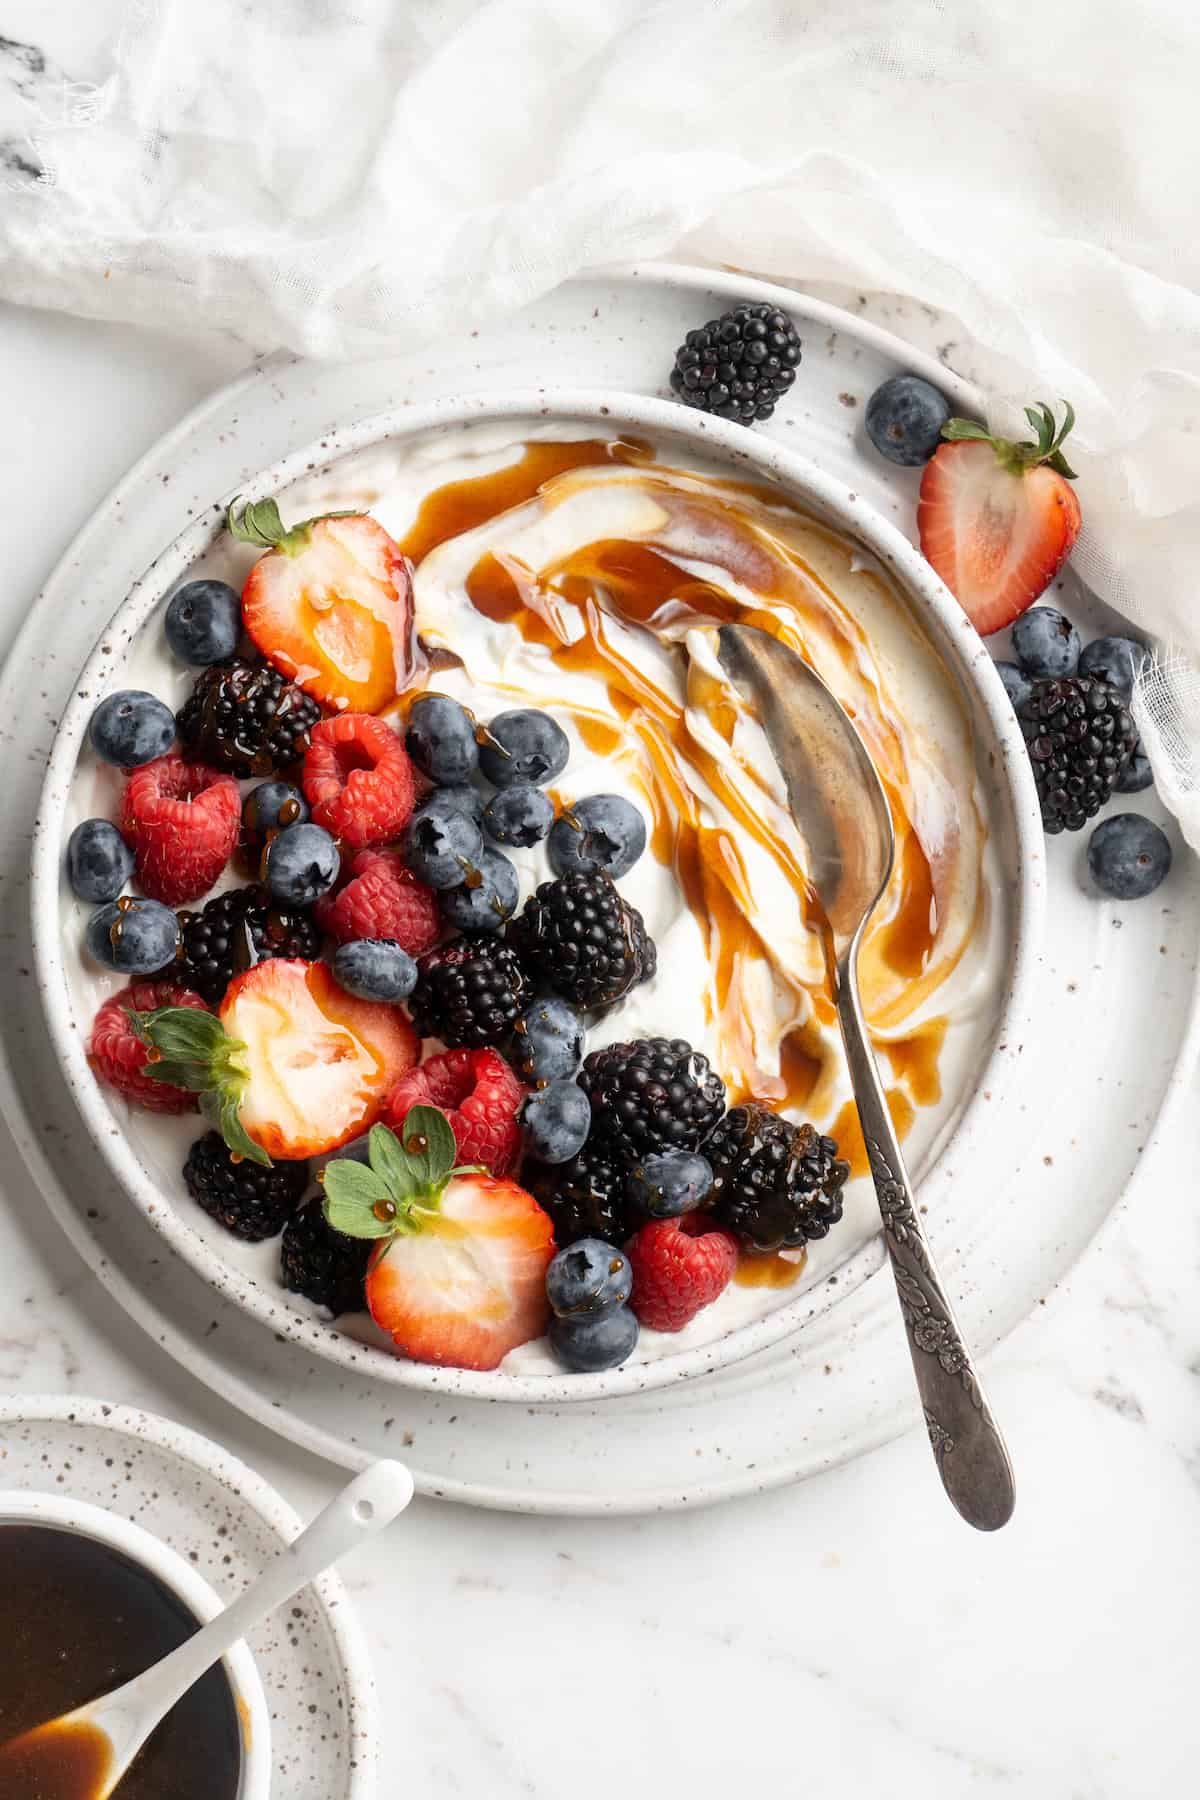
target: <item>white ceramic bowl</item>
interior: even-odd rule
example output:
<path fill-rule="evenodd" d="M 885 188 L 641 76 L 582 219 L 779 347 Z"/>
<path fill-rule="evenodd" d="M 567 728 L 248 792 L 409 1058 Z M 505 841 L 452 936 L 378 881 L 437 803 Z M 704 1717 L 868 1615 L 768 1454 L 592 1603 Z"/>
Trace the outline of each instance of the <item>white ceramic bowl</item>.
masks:
<path fill-rule="evenodd" d="M 38 1525 L 83 1536 L 121 1553 L 146 1570 L 176 1596 L 201 1625 L 222 1611 L 223 1603 L 197 1570 L 171 1547 L 141 1527 L 102 1508 L 61 1495 L 22 1491 L 0 1491 L 0 1525 Z M 229 1681 L 238 1718 L 241 1741 L 241 1771 L 237 1800 L 268 1800 L 271 1782 L 270 1716 L 261 1681 L 247 1645 L 241 1641 L 226 1655 L 221 1664 Z"/>
<path fill-rule="evenodd" d="M 815 1309 L 802 1284 L 773 1310 L 710 1341 L 598 1375 L 477 1373 L 413 1363 L 331 1325 L 274 1282 L 264 1283 L 233 1260 L 216 1226 L 209 1237 L 168 1195 L 121 1125 L 121 1102 L 112 1103 L 89 1069 L 84 1048 L 91 1015 L 76 994 L 66 959 L 81 959 L 78 911 L 62 873 L 70 796 L 91 713 L 103 694 L 127 683 L 124 671 L 140 637 L 185 573 L 220 538 L 228 495 L 191 522 L 136 583 L 102 635 L 60 723 L 48 766 L 35 831 L 31 892 L 34 959 L 50 1033 L 71 1091 L 99 1151 L 148 1221 L 203 1278 L 277 1333 L 336 1364 L 397 1385 L 527 1405 L 592 1400 L 667 1386 L 740 1360 L 794 1332 Z M 912 605 L 921 628 L 957 675 L 968 697 L 980 741 L 979 764 L 990 769 L 1011 927 L 1001 1028 L 951 1138 L 921 1180 L 921 1200 L 930 1210 L 952 1204 L 946 1157 L 952 1144 L 958 1170 L 967 1162 L 973 1119 L 983 1096 L 1000 1098 L 1007 1076 L 1001 1049 L 1026 1017 L 1044 899 L 1044 846 L 1038 804 L 1020 732 L 989 653 L 953 597 L 903 535 L 860 498 L 798 454 L 733 424 L 644 396 L 599 393 L 528 390 L 504 395 L 488 394 L 383 414 L 334 432 L 256 475 L 237 490 L 244 500 L 261 500 L 343 457 L 387 440 L 456 430 L 471 422 L 512 421 L 514 439 L 524 423 L 577 420 L 592 431 L 624 431 L 774 482 L 804 508 L 858 541 L 886 567 Z M 844 1296 L 879 1268 L 878 1238 L 851 1248 L 832 1274 Z"/>

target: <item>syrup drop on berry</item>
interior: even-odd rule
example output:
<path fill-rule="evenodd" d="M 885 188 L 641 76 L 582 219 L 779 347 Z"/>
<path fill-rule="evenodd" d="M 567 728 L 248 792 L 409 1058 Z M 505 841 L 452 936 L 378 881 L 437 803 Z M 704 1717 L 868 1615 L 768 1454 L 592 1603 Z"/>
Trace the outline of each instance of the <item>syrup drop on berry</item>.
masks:
<path fill-rule="evenodd" d="M 428 1148 L 428 1140 L 423 1134 L 414 1133 L 404 1141 L 404 1149 L 411 1155 L 423 1154 Z"/>
<path fill-rule="evenodd" d="M 383 1198 L 374 1203 L 372 1210 L 373 1216 L 382 1223 L 389 1223 L 397 1217 L 397 1208 L 395 1202 L 388 1198 Z"/>

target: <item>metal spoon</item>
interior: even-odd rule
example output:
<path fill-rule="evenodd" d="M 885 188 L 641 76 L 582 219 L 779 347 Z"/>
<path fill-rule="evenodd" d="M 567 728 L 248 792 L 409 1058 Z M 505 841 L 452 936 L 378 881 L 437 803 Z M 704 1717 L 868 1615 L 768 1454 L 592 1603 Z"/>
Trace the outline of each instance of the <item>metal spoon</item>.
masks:
<path fill-rule="evenodd" d="M 385 1460 L 375 1463 L 344 1488 L 290 1546 L 280 1554 L 234 1602 L 157 1664 L 111 1693 L 37 1727 L 12 1744 L 11 1748 L 36 1750 L 40 1740 L 49 1747 L 60 1734 L 100 1735 L 108 1741 L 109 1753 L 101 1781 L 90 1800 L 109 1800 L 148 1737 L 194 1683 L 268 1614 L 364 1540 L 390 1523 L 407 1506 L 413 1495 L 412 1477 L 402 1464 Z"/>
<path fill-rule="evenodd" d="M 718 630 L 718 655 L 732 682 L 750 698 L 784 777 L 792 810 L 812 853 L 812 885 L 829 926 L 826 951 L 845 1051 L 929 1437 L 945 1490 L 962 1517 L 979 1530 L 995 1530 L 1009 1521 L 1015 1500 L 1010 1461 L 933 1261 L 865 1027 L 858 986 L 857 960 L 865 929 L 886 888 L 896 854 L 893 824 L 885 792 L 865 747 L 848 715 L 814 671 L 790 648 L 756 628 L 728 624 Z"/>

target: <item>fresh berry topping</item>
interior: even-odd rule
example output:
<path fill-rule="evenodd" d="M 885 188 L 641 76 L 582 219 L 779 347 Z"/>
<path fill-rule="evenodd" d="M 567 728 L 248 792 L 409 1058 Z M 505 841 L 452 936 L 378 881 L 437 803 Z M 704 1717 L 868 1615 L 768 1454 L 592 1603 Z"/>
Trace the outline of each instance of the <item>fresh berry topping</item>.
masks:
<path fill-rule="evenodd" d="M 677 1217 L 695 1210 L 703 1204 L 713 1186 L 713 1170 L 706 1158 L 697 1152 L 668 1151 L 646 1155 L 631 1169 L 627 1183 L 627 1193 L 634 1211 L 655 1219 Z"/>
<path fill-rule="evenodd" d="M 419 956 L 436 944 L 444 932 L 435 894 L 412 876 L 399 851 L 360 851 L 351 863 L 350 880 L 334 895 L 319 900 L 314 913 L 322 929 L 338 943 L 364 938 L 386 938 L 398 942 L 410 955 Z"/>
<path fill-rule="evenodd" d="M 574 1080 L 566 1079 L 547 1084 L 531 1093 L 525 1103 L 521 1116 L 529 1152 L 542 1163 L 562 1164 L 577 1155 L 587 1140 L 591 1122 L 590 1106 L 586 1095 Z"/>
<path fill-rule="evenodd" d="M 315 1199 L 296 1210 L 284 1225 L 281 1247 L 281 1282 L 285 1289 L 302 1295 L 335 1317 L 365 1310 L 364 1285 L 370 1253 L 370 1243 L 333 1230 L 325 1218 L 322 1200 Z"/>
<path fill-rule="evenodd" d="M 631 1305 L 642 1327 L 667 1332 L 679 1332 L 705 1307 L 717 1299 L 727 1286 L 738 1264 L 738 1241 L 724 1230 L 710 1228 L 707 1220 L 690 1214 L 686 1219 L 655 1220 L 641 1228 L 627 1248 L 634 1278 Z"/>
<path fill-rule="evenodd" d="M 1138 814 L 1128 813 L 1107 817 L 1095 830 L 1088 845 L 1087 860 L 1092 880 L 1102 893 L 1119 900 L 1132 900 L 1147 896 L 1159 887 L 1168 874 L 1172 859 L 1171 845 L 1163 831 L 1154 823 Z"/>
<path fill-rule="evenodd" d="M 560 726 L 545 713 L 529 709 L 515 709 L 498 715 L 479 733 L 479 762 L 482 773 L 497 788 L 508 788 L 520 785 L 540 786 L 557 776 L 566 766 L 569 755 L 569 740 Z"/>
<path fill-rule="evenodd" d="M 97 707 L 90 720 L 89 737 L 96 754 L 105 761 L 125 769 L 137 768 L 165 755 L 175 741 L 176 722 L 168 707 L 154 695 L 141 690 L 128 690 L 111 695 Z"/>
<path fill-rule="evenodd" d="M 484 827 L 493 841 L 509 847 L 528 848 L 545 839 L 555 821 L 554 802 L 538 788 L 525 784 L 497 791 L 486 807 L 483 816 Z"/>
<path fill-rule="evenodd" d="M 192 666 L 206 666 L 232 658 L 237 651 L 242 631 L 241 597 L 226 582 L 210 579 L 198 579 L 185 584 L 172 597 L 165 616 L 165 633 L 170 648 L 181 661 Z"/>
<path fill-rule="evenodd" d="M 465 813 L 478 825 L 482 826 L 486 803 L 484 794 L 476 787 L 466 783 L 445 785 L 438 788 L 437 797 L 451 810 Z"/>
<path fill-rule="evenodd" d="M 414 763 L 429 780 L 441 787 L 468 783 L 478 767 L 479 757 L 475 719 L 460 703 L 447 695 L 433 692 L 420 694 L 408 711 L 405 746 Z"/>
<path fill-rule="evenodd" d="M 513 863 L 500 852 L 484 844 L 477 869 L 462 885 L 444 890 L 439 895 L 441 913 L 448 924 L 463 932 L 497 932 L 513 917 L 519 898 L 519 879 Z"/>
<path fill-rule="evenodd" d="M 676 354 L 670 377 L 671 389 L 684 404 L 746 425 L 771 418 L 777 403 L 792 385 L 801 357 L 801 339 L 791 319 L 770 304 L 744 303 L 690 332 Z"/>
<path fill-rule="evenodd" d="M 585 797 L 565 809 L 550 832 L 547 849 L 552 868 L 561 875 L 576 871 L 591 872 L 602 871 L 615 880 L 627 874 L 643 853 L 647 840 L 646 821 L 638 808 L 621 796 L 603 794 Z"/>
<path fill-rule="evenodd" d="M 135 861 L 133 852 L 114 825 L 107 820 L 88 819 L 77 825 L 71 833 L 66 850 L 66 865 L 68 880 L 73 891 L 79 898 L 94 904 L 115 900 L 133 874 Z"/>
<path fill-rule="evenodd" d="M 553 997 L 536 1000 L 515 1023 L 508 1055 L 521 1078 L 528 1086 L 539 1087 L 551 1082 L 575 1076 L 582 1061 L 585 1038 L 584 1027 L 578 1015 L 563 1001 Z"/>
<path fill-rule="evenodd" d="M 338 947 L 332 963 L 335 978 L 346 991 L 362 999 L 397 1003 L 407 999 L 416 982 L 418 971 L 414 959 L 393 939 L 362 939 L 349 942 Z"/>
<path fill-rule="evenodd" d="M 507 1175 L 515 1166 L 520 1148 L 518 1113 L 524 1093 L 507 1062 L 494 1049 L 456 1049 L 431 1058 L 402 1078 L 389 1098 L 383 1121 L 399 1132 L 414 1105 L 434 1106 L 446 1115 L 454 1135 L 458 1163 L 465 1165 L 480 1165 L 496 1176 Z"/>
<path fill-rule="evenodd" d="M 440 793 L 435 792 L 415 810 L 409 822 L 404 841 L 404 852 L 408 867 L 416 878 L 435 890 L 460 886 L 465 879 L 476 877 L 484 847 L 479 826 L 471 816 L 448 803 Z"/>
<path fill-rule="evenodd" d="M 426 954 L 419 961 L 419 977 L 410 999 L 411 1016 L 420 1036 L 437 1038 L 450 1047 L 500 1045 L 531 998 L 531 988 L 519 955 L 503 941 L 491 935 L 468 935 Z"/>
<path fill-rule="evenodd" d="M 186 762 L 178 756 L 165 756 L 131 773 L 122 799 L 121 831 L 134 850 L 138 880 L 147 894 L 172 906 L 196 900 L 210 890 L 223 871 L 238 842 L 241 818 L 241 797 L 235 781 L 201 764 Z"/>
<path fill-rule="evenodd" d="M 639 1334 L 637 1317 L 627 1304 L 601 1313 L 550 1319 L 547 1333 L 550 1347 L 560 1363 L 571 1372 L 592 1373 L 616 1367 L 627 1360 L 636 1346 Z"/>
<path fill-rule="evenodd" d="M 353 850 L 388 842 L 398 836 L 412 812 L 414 791 L 412 766 L 399 737 L 385 721 L 363 714 L 345 713 L 314 726 L 311 745 L 304 760 L 303 786 L 312 809 L 313 820 Z"/>
<path fill-rule="evenodd" d="M 528 1164 L 523 1172 L 526 1183 L 553 1220 L 558 1243 L 563 1246 L 591 1236 L 613 1243 L 623 1243 L 636 1223 L 628 1207 L 625 1190 L 626 1164 L 606 1148 L 589 1141 L 576 1157 L 561 1165 Z"/>
<path fill-rule="evenodd" d="M 945 441 L 927 466 L 921 484 L 918 519 L 921 550 L 983 636 L 998 631 L 1025 612 L 1053 580 L 1077 538 L 1081 521 L 1080 505 L 1069 483 L 1074 478 L 1061 447 L 1075 420 L 1069 404 L 1058 430 L 1049 407 L 1025 409 L 1037 439 L 1016 443 L 990 435 L 982 424 L 953 418 L 944 428 Z"/>
<path fill-rule="evenodd" d="M 1022 670 L 1033 679 L 1054 679 L 1073 674 L 1080 660 L 1081 642 L 1077 629 L 1057 608 L 1045 605 L 1032 607 L 1017 620 L 1012 631 L 1013 648 Z"/>
<path fill-rule="evenodd" d="M 1152 765 L 1141 747 L 1135 749 L 1118 777 L 1114 791 L 1123 794 L 1142 792 L 1152 786 L 1154 778 Z"/>
<path fill-rule="evenodd" d="M 825 1235 L 842 1216 L 843 1188 L 849 1172 L 848 1164 L 838 1159 L 836 1141 L 819 1135 L 810 1124 L 796 1125 L 757 1102 L 732 1108 L 708 1139 L 704 1152 L 714 1176 L 709 1206 L 713 1218 L 752 1251 L 764 1253 L 798 1246 Z"/>
<path fill-rule="evenodd" d="M 180 978 L 212 1005 L 219 1004 L 232 978 L 261 962 L 277 958 L 315 961 L 321 953 L 320 933 L 307 913 L 278 906 L 262 886 L 232 889 L 209 900 L 199 913 L 181 913 L 182 951 L 177 970 Z"/>
<path fill-rule="evenodd" d="M 196 1110 L 196 1094 L 154 1079 L 145 1072 L 149 1057 L 149 1047 L 134 1025 L 132 1015 L 167 1007 L 205 1009 L 202 999 L 172 981 L 138 981 L 109 998 L 100 1008 L 94 1020 L 88 1048 L 89 1062 L 96 1077 L 131 1102 L 158 1113 L 179 1114 Z"/>
<path fill-rule="evenodd" d="M 622 899 L 607 874 L 579 872 L 540 885 L 509 928 L 509 936 L 530 969 L 569 1002 L 586 1009 L 609 1006 L 624 997 L 637 984 L 653 977 L 657 964 L 655 946 L 647 934 L 641 914 Z"/>
<path fill-rule="evenodd" d="M 266 852 L 264 867 L 266 885 L 274 900 L 285 906 L 308 907 L 331 891 L 337 881 L 341 861 L 337 846 L 327 830 L 317 824 L 310 822 L 287 826 L 271 839 Z"/>
<path fill-rule="evenodd" d="M 866 405 L 864 422 L 867 435 L 877 451 L 886 459 L 901 466 L 916 467 L 925 464 L 938 448 L 943 428 L 950 418 L 951 408 L 944 395 L 929 382 L 910 374 L 901 374 L 884 381 L 871 395 Z"/>
<path fill-rule="evenodd" d="M 197 677 L 192 693 L 177 715 L 178 735 L 188 754 L 240 778 L 270 775 L 300 760 L 308 749 L 311 733 L 320 718 L 319 706 L 275 669 L 257 662 L 235 659 L 208 667 Z"/>
<path fill-rule="evenodd" d="M 1045 830 L 1051 834 L 1079 829 L 1104 806 L 1137 743 L 1137 734 L 1119 693 L 1101 681 L 1083 676 L 1036 682 L 1031 695 L 1019 708 L 1018 715 L 1033 769 Z"/>
<path fill-rule="evenodd" d="M 629 1302 L 632 1285 L 632 1271 L 624 1250 L 593 1238 L 587 1237 L 558 1252 L 547 1269 L 546 1292 L 552 1311 L 559 1317 L 601 1313 Z"/>
<path fill-rule="evenodd" d="M 191 1146 L 182 1173 L 189 1194 L 211 1218 L 245 1241 L 258 1242 L 277 1236 L 295 1211 L 310 1179 L 307 1161 L 281 1162 L 267 1168 L 241 1157 L 235 1159 L 219 1133 L 212 1130 Z"/>
<path fill-rule="evenodd" d="M 248 575 L 242 598 L 245 627 L 258 647 L 274 666 L 327 707 L 364 713 L 379 713 L 405 688 L 411 671 L 410 634 L 412 612 L 410 570 L 398 546 L 378 522 L 365 514 L 328 515 L 284 530 L 274 501 L 264 501 L 228 517 L 233 536 L 267 549 Z"/>
<path fill-rule="evenodd" d="M 298 787 L 279 779 L 270 779 L 253 788 L 244 801 L 242 815 L 243 828 L 248 838 L 260 842 L 270 834 L 292 825 L 308 822 L 310 815 L 309 805 Z"/>
<path fill-rule="evenodd" d="M 175 961 L 180 941 L 179 923 L 174 912 L 156 900 L 125 897 L 104 906 L 91 915 L 85 931 L 85 941 L 88 952 L 101 966 L 115 972 L 133 975 L 149 975 L 165 970 Z"/>
<path fill-rule="evenodd" d="M 651 1152 L 673 1149 L 693 1150 L 702 1144 L 724 1112 L 726 1088 L 705 1057 L 682 1039 L 653 1038 L 612 1044 L 587 1056 L 578 1080 L 591 1102 L 594 1137 L 631 1165 Z"/>
<path fill-rule="evenodd" d="M 1126 700 L 1130 697 L 1136 675 L 1149 654 L 1145 646 L 1129 638 L 1118 636 L 1106 636 L 1095 640 L 1084 648 L 1079 658 L 1078 674 L 1105 681 Z"/>
<path fill-rule="evenodd" d="M 996 661 L 995 667 L 1011 703 L 1016 711 L 1029 698 L 1033 690 L 1033 680 L 1017 664 L 1007 661 Z"/>
<path fill-rule="evenodd" d="M 369 1169 L 344 1161 L 331 1162 L 325 1170 L 325 1212 L 330 1224 L 352 1236 L 376 1238 L 365 1284 L 370 1315 L 403 1353 L 417 1361 L 482 1370 L 494 1369 L 510 1350 L 541 1335 L 549 1316 L 544 1277 L 555 1248 L 551 1223 L 532 1197 L 514 1182 L 455 1168 L 456 1147 L 452 1130 L 441 1111 L 421 1105 L 411 1110 L 399 1137 L 379 1126 L 371 1134 Z"/>

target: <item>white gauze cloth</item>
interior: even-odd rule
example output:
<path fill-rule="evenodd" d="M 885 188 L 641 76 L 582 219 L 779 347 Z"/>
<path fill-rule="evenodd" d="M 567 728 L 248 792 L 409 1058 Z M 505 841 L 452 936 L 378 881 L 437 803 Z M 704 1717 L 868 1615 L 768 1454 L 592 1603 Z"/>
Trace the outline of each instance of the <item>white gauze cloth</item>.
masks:
<path fill-rule="evenodd" d="M 1195 567 L 1200 543 L 1200 174 L 1197 122 L 1200 8 L 1188 0 L 708 0 L 424 0 L 110 0 L 118 27 L 106 79 L 84 86 L 33 44 L 0 39 L 0 296 L 105 318 L 235 330 L 256 350 L 284 347 L 319 357 L 369 354 L 481 323 L 588 267 L 669 253 L 734 264 L 801 285 L 834 282 L 913 298 L 953 317 L 957 359 L 994 397 L 993 425 L 1021 425 L 1019 402 L 1071 398 L 1080 418 L 1071 446 L 1086 521 L 1074 564 L 1103 599 L 1177 653 L 1142 684 L 1135 708 L 1164 796 L 1200 849 L 1200 688 L 1190 662 L 1200 651 Z"/>

